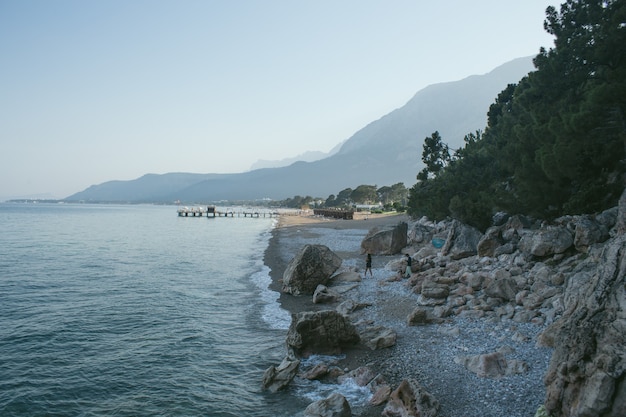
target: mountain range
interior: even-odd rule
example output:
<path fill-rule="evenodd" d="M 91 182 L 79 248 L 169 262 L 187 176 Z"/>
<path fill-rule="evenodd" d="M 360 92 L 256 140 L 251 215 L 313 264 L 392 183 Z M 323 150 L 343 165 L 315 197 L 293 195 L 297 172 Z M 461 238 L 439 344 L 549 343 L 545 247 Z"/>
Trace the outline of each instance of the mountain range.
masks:
<path fill-rule="evenodd" d="M 452 150 L 463 146 L 464 135 L 486 127 L 488 109 L 498 95 L 508 84 L 515 83 L 534 69 L 531 56 L 508 62 L 483 75 L 473 75 L 458 81 L 433 84 L 419 91 L 403 106 L 370 123 L 355 133 L 326 156 L 310 162 L 300 160 L 283 166 L 254 169 L 245 173 L 226 174 L 169 173 L 165 174 L 147 174 L 137 179 L 126 181 L 110 181 L 90 187 L 63 200 L 68 201 L 137 203 L 144 202 L 165 203 L 179 201 L 185 204 L 264 199 L 280 200 L 298 195 L 325 198 L 347 188 L 355 188 L 360 185 L 388 186 L 401 182 L 410 188 L 416 181 L 416 176 L 423 166 L 421 159 L 424 138 L 437 131 Z"/>

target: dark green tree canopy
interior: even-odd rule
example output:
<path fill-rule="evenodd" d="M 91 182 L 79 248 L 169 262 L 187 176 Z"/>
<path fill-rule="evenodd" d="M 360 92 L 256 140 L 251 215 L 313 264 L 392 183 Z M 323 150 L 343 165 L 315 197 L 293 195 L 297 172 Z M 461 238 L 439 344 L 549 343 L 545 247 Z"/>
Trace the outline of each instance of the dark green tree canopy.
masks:
<path fill-rule="evenodd" d="M 567 0 L 559 9 L 550 6 L 546 11 L 545 29 L 555 37 L 554 48 L 547 50 L 543 48 L 534 60 L 536 69 L 516 84 L 510 84 L 500 93 L 488 110 L 488 123 L 484 132 L 465 136 L 465 146 L 450 157 L 448 149 L 437 132 L 425 141 L 423 159 L 426 167 L 418 176 L 418 182 L 410 191 L 409 212 L 414 216 L 426 214 L 436 219 L 452 216 L 482 228 L 488 227 L 493 211 L 528 214 L 546 219 L 568 214 L 596 212 L 614 206 L 625 185 L 626 133 L 626 0 Z"/>

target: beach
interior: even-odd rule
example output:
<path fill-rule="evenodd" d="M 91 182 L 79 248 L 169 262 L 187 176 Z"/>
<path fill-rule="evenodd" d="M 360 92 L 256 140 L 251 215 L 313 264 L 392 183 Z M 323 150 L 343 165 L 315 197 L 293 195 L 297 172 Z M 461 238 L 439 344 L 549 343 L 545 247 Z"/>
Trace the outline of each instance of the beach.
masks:
<path fill-rule="evenodd" d="M 543 380 L 551 353 L 551 349 L 536 347 L 536 337 L 544 327 L 529 323 L 452 316 L 439 324 L 407 326 L 407 318 L 417 305 L 418 295 L 414 294 L 388 265 L 397 261 L 403 253 L 387 256 L 374 256 L 372 265 L 373 277 L 366 277 L 353 289 L 343 294 L 341 300 L 350 299 L 369 306 L 359 310 L 353 321 L 392 328 L 397 334 L 397 342 L 393 347 L 373 351 L 361 344 L 347 351 L 337 365 L 345 370 L 353 370 L 362 366 L 367 366 L 383 377 L 393 390 L 405 379 L 413 378 L 440 402 L 439 417 L 533 416 L 546 395 Z M 281 292 L 282 275 L 288 263 L 304 244 L 325 244 L 343 259 L 342 268 L 359 272 L 362 277 L 365 267 L 365 255 L 360 252 L 360 242 L 370 229 L 412 221 L 407 215 L 360 215 L 353 220 L 331 220 L 309 215 L 281 216 L 278 226 L 274 229 L 264 259 L 266 265 L 271 269 L 272 289 L 281 293 L 279 300 L 282 307 L 291 313 L 324 309 L 334 309 L 337 304 L 313 304 L 311 296 L 293 296 Z M 505 351 L 507 359 L 523 361 L 529 367 L 524 373 L 498 378 L 484 378 L 470 372 L 455 360 L 460 357 L 482 354 Z M 353 415 L 368 416 L 379 416 L 385 405 L 353 409 Z"/>

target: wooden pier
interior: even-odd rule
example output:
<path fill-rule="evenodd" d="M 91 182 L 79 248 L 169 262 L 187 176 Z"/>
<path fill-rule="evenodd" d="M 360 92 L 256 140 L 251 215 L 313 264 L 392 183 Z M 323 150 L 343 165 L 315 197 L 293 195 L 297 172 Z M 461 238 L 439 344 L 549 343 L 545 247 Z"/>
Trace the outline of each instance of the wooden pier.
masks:
<path fill-rule="evenodd" d="M 246 209 L 237 210 L 231 209 L 221 210 L 217 210 L 215 206 L 208 206 L 206 207 L 180 207 L 177 211 L 179 217 L 206 217 L 210 218 L 223 217 L 239 217 L 262 218 L 271 218 L 278 217 L 280 213 L 273 211 Z"/>

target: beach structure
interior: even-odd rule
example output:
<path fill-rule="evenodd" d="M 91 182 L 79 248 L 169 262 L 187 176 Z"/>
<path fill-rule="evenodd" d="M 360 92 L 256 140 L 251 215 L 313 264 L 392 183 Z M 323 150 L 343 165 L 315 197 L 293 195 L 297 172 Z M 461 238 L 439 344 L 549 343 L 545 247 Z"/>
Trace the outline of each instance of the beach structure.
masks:
<path fill-rule="evenodd" d="M 318 215 L 320 216 L 333 218 L 337 219 L 352 220 L 354 215 L 354 210 L 348 209 L 314 209 L 314 215 Z"/>
<path fill-rule="evenodd" d="M 219 210 L 214 206 L 208 206 L 204 207 L 181 207 L 176 210 L 179 217 L 206 217 L 210 218 L 221 217 L 244 217 L 257 218 L 278 217 L 279 213 L 275 211 L 250 209 L 227 209 Z"/>

